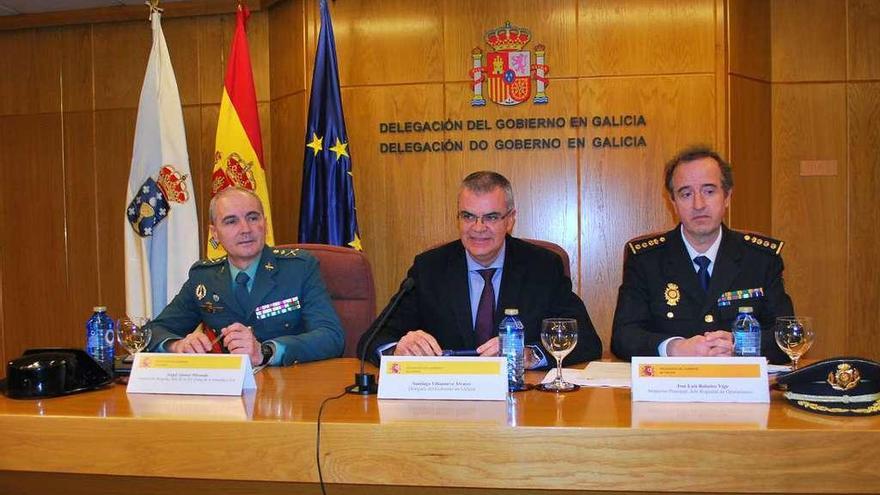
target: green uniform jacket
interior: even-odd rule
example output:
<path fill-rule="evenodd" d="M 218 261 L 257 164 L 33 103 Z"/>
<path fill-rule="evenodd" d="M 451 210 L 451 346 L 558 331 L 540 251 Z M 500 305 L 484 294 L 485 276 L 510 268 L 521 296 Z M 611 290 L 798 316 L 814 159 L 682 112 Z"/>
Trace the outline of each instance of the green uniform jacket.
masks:
<path fill-rule="evenodd" d="M 342 354 L 344 346 L 344 333 L 320 274 L 317 259 L 303 249 L 276 249 L 264 247 L 250 294 L 251 304 L 249 308 L 241 308 L 233 295 L 230 270 L 226 259 L 198 261 L 190 270 L 189 277 L 178 294 L 150 325 L 153 332 L 150 348 L 155 352 L 160 351 L 161 344 L 169 339 L 179 339 L 193 331 L 201 322 L 217 331 L 235 322 L 252 327 L 257 340 L 275 342 L 277 353 L 269 364 L 282 365 L 337 357 Z M 264 307 L 272 303 L 280 303 L 282 310 L 273 312 Z M 257 308 L 263 317 L 258 317 Z"/>
<path fill-rule="evenodd" d="M 734 231 L 722 226 L 722 237 L 708 291 L 703 291 L 682 239 L 680 227 L 660 235 L 650 236 L 629 243 L 612 329 L 611 350 L 620 359 L 629 360 L 634 356 L 657 356 L 660 343 L 673 336 L 688 338 L 712 330 L 730 330 L 740 306 L 751 306 L 762 327 L 761 352 L 772 363 L 787 363 L 788 359 L 775 343 L 774 330 L 776 316 L 792 316 L 794 312 L 791 300 L 785 291 L 782 276 L 784 263 L 779 255 L 783 242 Z M 760 296 L 755 290 L 746 299 L 742 294 L 750 289 L 761 289 Z M 718 302 L 723 298 L 734 299 L 728 304 Z"/>

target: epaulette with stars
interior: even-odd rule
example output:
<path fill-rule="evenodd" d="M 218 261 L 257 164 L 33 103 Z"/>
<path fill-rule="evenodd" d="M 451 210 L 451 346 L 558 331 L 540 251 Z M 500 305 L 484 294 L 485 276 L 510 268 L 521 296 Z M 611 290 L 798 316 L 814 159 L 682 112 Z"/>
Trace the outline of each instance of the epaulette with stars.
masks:
<path fill-rule="evenodd" d="M 215 266 L 226 262 L 227 256 L 224 255 L 218 258 L 213 259 L 209 258 L 199 260 L 199 261 L 195 262 L 191 268 L 197 268 L 202 267 Z"/>
<path fill-rule="evenodd" d="M 628 247 L 632 254 L 639 254 L 656 248 L 664 244 L 667 240 L 665 233 L 657 235 L 652 235 L 648 236 L 628 242 Z"/>
<path fill-rule="evenodd" d="M 746 244 L 774 254 L 779 255 L 785 242 L 770 238 L 766 236 L 758 235 L 751 233 L 743 233 L 743 239 L 746 243 Z"/>
<path fill-rule="evenodd" d="M 296 248 L 273 248 L 272 251 L 274 255 L 278 258 L 296 258 L 299 254 L 300 249 Z"/>

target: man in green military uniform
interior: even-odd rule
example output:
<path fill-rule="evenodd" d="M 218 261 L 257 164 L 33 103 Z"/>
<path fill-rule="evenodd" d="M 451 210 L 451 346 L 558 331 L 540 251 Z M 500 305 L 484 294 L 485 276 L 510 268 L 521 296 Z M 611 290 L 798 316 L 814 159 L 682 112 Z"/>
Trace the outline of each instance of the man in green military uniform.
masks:
<path fill-rule="evenodd" d="M 197 262 L 190 270 L 189 278 L 172 301 L 150 325 L 153 333 L 151 350 L 155 352 L 204 353 L 224 349 L 231 353 L 249 355 L 252 365 L 285 365 L 341 356 L 344 344 L 343 330 L 320 275 L 317 260 L 304 250 L 272 249 L 265 245 L 266 224 L 260 199 L 248 189 L 230 188 L 219 192 L 212 198 L 209 210 L 211 240 L 221 244 L 228 254 L 225 258 Z M 201 322 L 206 327 L 206 331 L 194 331 Z"/>
<path fill-rule="evenodd" d="M 729 230 L 722 222 L 731 198 L 733 183 L 731 167 L 715 152 L 707 148 L 692 148 L 682 152 L 667 164 L 665 171 L 666 186 L 681 224 L 667 233 L 644 237 L 628 243 L 623 277 L 613 322 L 611 350 L 619 358 L 628 360 L 635 356 L 730 356 L 734 350 L 730 327 L 740 306 L 751 306 L 762 327 L 761 352 L 773 363 L 787 362 L 787 358 L 776 345 L 773 333 L 776 316 L 793 315 L 792 303 L 784 288 L 780 253 L 783 243 L 769 238 Z"/>

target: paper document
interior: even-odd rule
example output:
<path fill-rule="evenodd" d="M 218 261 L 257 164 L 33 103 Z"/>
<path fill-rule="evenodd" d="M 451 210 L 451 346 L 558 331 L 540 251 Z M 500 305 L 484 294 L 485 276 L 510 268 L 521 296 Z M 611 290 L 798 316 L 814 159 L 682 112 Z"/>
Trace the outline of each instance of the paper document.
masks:
<path fill-rule="evenodd" d="M 596 361 L 588 364 L 585 369 L 577 369 L 563 368 L 563 380 L 585 387 L 608 387 L 629 388 L 631 385 L 631 367 L 630 363 L 620 362 L 606 362 Z M 543 379 L 541 383 L 547 383 L 553 381 L 556 377 L 556 369 L 551 369 Z"/>
<path fill-rule="evenodd" d="M 768 364 L 767 368 L 769 374 L 787 373 L 793 370 L 790 365 L 778 365 Z"/>
<path fill-rule="evenodd" d="M 631 364 L 627 362 L 611 362 L 595 361 L 589 363 L 585 369 L 563 368 L 563 380 L 584 387 L 606 387 L 631 388 Z M 792 367 L 783 365 L 768 365 L 768 372 L 772 374 L 790 372 Z M 549 371 L 540 383 L 548 383 L 556 379 L 556 368 Z"/>

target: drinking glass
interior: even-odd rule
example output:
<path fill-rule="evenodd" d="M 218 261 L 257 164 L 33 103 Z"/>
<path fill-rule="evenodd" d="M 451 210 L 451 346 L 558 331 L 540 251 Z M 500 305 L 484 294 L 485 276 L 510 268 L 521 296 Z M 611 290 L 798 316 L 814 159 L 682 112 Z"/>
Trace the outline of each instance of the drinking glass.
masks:
<path fill-rule="evenodd" d="M 119 319 L 117 323 L 117 340 L 128 352 L 132 358 L 136 353 L 140 352 L 147 347 L 151 339 L 152 333 L 150 328 L 146 326 L 150 318 L 142 317 L 132 317 L 126 316 Z"/>
<path fill-rule="evenodd" d="M 555 357 L 557 364 L 557 375 L 555 380 L 549 383 L 542 384 L 537 387 L 541 391 L 560 392 L 573 391 L 579 389 L 578 385 L 566 382 L 562 379 L 562 361 L 573 349 L 576 345 L 578 340 L 577 321 L 571 318 L 549 318 L 542 321 L 541 339 L 543 346 Z"/>
<path fill-rule="evenodd" d="M 801 317 L 787 316 L 776 318 L 775 338 L 777 345 L 789 356 L 792 361 L 792 370 L 797 369 L 798 361 L 802 355 L 806 353 L 812 345 L 815 336 L 811 317 Z"/>

